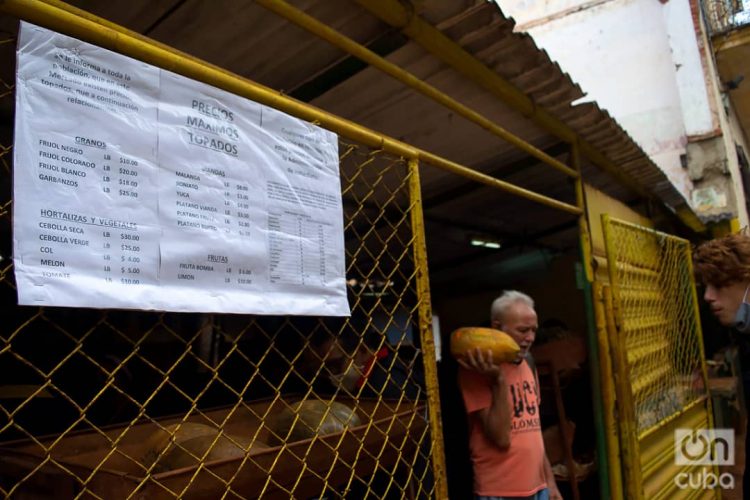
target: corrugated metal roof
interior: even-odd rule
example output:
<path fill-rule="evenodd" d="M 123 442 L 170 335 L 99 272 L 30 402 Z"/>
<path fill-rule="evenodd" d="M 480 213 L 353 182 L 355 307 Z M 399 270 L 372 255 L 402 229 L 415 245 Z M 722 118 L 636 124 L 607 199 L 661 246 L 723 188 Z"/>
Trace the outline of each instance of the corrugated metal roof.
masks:
<path fill-rule="evenodd" d="M 532 98 L 535 103 L 545 109 L 580 135 L 660 199 L 674 208 L 685 205 L 684 198 L 671 183 L 663 172 L 608 113 L 595 103 L 572 105 L 573 101 L 584 96 L 579 86 L 552 60 L 544 50 L 538 48 L 532 38 L 525 34 L 512 32 L 516 22 L 505 17 L 494 2 L 448 2 L 465 4 L 464 9 L 452 15 L 445 16 L 428 8 L 423 15 L 450 38 L 486 65 Z"/>

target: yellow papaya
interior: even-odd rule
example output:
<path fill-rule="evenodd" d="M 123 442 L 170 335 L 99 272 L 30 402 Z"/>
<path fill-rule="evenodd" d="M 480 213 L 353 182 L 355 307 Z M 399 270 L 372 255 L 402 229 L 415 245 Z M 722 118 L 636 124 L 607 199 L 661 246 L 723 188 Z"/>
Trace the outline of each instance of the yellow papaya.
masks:
<path fill-rule="evenodd" d="M 464 327 L 456 330 L 451 334 L 450 343 L 450 350 L 452 355 L 457 359 L 464 359 L 468 352 L 478 348 L 484 353 L 488 350 L 492 353 L 492 359 L 494 363 L 507 362 L 511 362 L 517 359 L 520 350 L 519 346 L 510 335 L 502 331 L 496 329 L 479 327 Z"/>

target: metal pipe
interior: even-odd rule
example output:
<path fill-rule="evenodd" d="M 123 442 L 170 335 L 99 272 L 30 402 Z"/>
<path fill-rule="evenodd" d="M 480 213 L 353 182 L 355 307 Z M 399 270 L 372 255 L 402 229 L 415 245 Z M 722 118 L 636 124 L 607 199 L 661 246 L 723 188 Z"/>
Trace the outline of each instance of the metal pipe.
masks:
<path fill-rule="evenodd" d="M 609 496 L 600 496 L 614 500 L 619 500 L 623 499 L 622 466 L 620 458 L 619 431 L 616 415 L 616 408 L 614 380 L 614 369 L 611 358 L 602 285 L 596 280 L 592 288 L 594 313 L 597 332 L 597 354 L 599 358 L 600 387 L 602 400 L 607 459 L 607 471 L 609 483 Z M 603 471 L 599 471 L 601 477 Z"/>
<path fill-rule="evenodd" d="M 492 177 L 441 157 L 394 139 L 305 103 L 296 100 L 276 91 L 201 60 L 57 0 L 1 0 L 0 11 L 92 43 L 253 100 L 322 126 L 352 140 L 385 152 L 411 159 L 417 159 L 434 166 L 549 207 L 578 215 L 581 211 L 574 206 Z"/>
<path fill-rule="evenodd" d="M 408 86 L 450 109 L 532 156 L 553 167 L 566 175 L 574 178 L 579 175 L 576 171 L 530 144 L 468 107 L 459 102 L 405 70 L 381 57 L 360 44 L 282 0 L 254 0 L 259 4 L 281 16 L 295 24 L 389 75 Z"/>
<path fill-rule="evenodd" d="M 494 187 L 501 189 L 507 192 L 529 200 L 538 202 L 547 206 L 579 216 L 582 212 L 580 208 L 548 197 L 487 175 L 475 170 L 469 169 L 450 161 L 444 159 L 436 155 L 419 150 L 419 159 L 444 170 L 457 174 L 469 179 Z"/>
<path fill-rule="evenodd" d="M 609 468 L 609 457 L 607 453 L 607 441 L 604 414 L 604 406 L 602 394 L 602 379 L 596 322 L 594 312 L 592 255 L 593 251 L 589 227 L 587 205 L 582 177 L 578 177 L 575 182 L 576 203 L 582 212 L 579 218 L 580 252 L 583 271 L 582 283 L 587 331 L 587 347 L 589 358 L 589 369 L 591 380 L 591 390 L 596 437 L 597 459 L 597 467 L 599 479 L 600 498 L 613 498 L 610 493 Z M 581 174 L 581 162 L 578 143 L 572 142 L 570 152 L 570 163 Z"/>
<path fill-rule="evenodd" d="M 435 498 L 448 498 L 446 479 L 446 471 L 439 389 L 434 337 L 434 333 L 432 329 L 432 315 L 425 233 L 419 173 L 419 163 L 415 160 L 410 160 L 408 164 L 409 170 L 409 188 L 411 208 L 410 212 L 413 240 L 412 246 L 415 266 L 418 303 L 418 317 L 427 395 L 430 431 L 432 438 L 432 456 L 433 473 L 435 480 Z"/>

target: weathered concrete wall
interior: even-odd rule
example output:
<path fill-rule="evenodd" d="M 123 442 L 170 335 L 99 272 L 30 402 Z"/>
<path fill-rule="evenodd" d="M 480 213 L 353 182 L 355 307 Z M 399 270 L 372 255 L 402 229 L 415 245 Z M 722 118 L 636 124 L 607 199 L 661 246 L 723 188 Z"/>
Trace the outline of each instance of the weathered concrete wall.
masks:
<path fill-rule="evenodd" d="M 695 212 L 704 217 L 719 219 L 724 218 L 730 215 L 730 205 L 735 201 L 731 194 L 729 170 L 726 146 L 723 137 L 720 136 L 690 143 L 687 147 L 687 160 L 689 174 L 695 185 L 691 197 L 691 202 Z"/>
<path fill-rule="evenodd" d="M 662 8 L 673 61 L 685 129 L 689 139 L 693 136 L 702 136 L 716 134 L 719 128 L 719 109 L 717 97 L 711 95 L 716 73 L 709 68 L 710 48 L 708 41 L 703 36 L 703 31 L 698 17 L 699 11 L 697 7 L 693 10 L 690 1 L 681 0 L 665 2 Z"/>
<path fill-rule="evenodd" d="M 653 0 L 611 0 L 590 2 L 578 0 L 499 0 L 500 9 L 516 19 L 519 29 L 528 31 L 539 45 L 571 75 L 588 95 L 613 116 L 665 173 L 682 194 L 689 200 L 692 184 L 681 162 L 687 142 L 687 132 L 683 121 L 680 96 L 662 4 Z M 549 10 L 546 19 L 537 17 L 545 8 Z"/>
<path fill-rule="evenodd" d="M 695 0 L 498 0 L 501 9 L 516 20 L 518 30 L 527 31 L 588 94 L 587 99 L 594 100 L 612 115 L 665 173 L 686 199 L 698 201 L 703 215 L 709 218 L 736 213 L 742 221 L 747 221 L 743 192 L 740 186 L 730 120 L 723 111 L 718 79 L 709 45 L 698 19 L 699 13 Z M 711 190 L 693 192 L 695 188 L 712 188 L 718 196 L 711 196 Z"/>
<path fill-rule="evenodd" d="M 746 200 L 737 150 L 738 145 L 748 154 L 748 149 L 737 120 L 730 107 L 727 115 L 722 115 L 721 124 L 724 134 L 711 138 L 688 142 L 687 161 L 690 176 L 694 184 L 691 199 L 691 203 L 697 214 L 707 221 L 723 220 L 728 218 L 737 217 L 742 228 L 748 225 L 748 218 Z"/>
<path fill-rule="evenodd" d="M 689 136 L 687 160 L 690 176 L 694 183 L 691 202 L 694 209 L 705 220 L 725 219 L 729 217 L 738 217 L 741 228 L 748 225 L 748 217 L 745 194 L 737 151 L 738 146 L 742 147 L 747 155 L 748 150 L 742 129 L 722 85 L 707 35 L 703 30 L 697 30 L 695 39 L 701 56 L 708 93 L 710 97 L 709 102 L 713 104 L 712 117 L 716 124 L 716 132 L 707 134 L 703 137 L 696 135 Z M 703 26 L 698 5 L 692 0 L 692 17 L 694 26 Z"/>

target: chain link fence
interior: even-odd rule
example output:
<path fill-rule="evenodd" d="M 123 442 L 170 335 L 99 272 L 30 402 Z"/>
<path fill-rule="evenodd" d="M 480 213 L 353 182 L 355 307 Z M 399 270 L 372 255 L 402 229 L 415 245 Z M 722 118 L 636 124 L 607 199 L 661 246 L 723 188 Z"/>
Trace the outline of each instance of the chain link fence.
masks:
<path fill-rule="evenodd" d="M 613 292 L 618 310 L 619 331 L 624 335 L 624 348 L 636 422 L 639 436 L 681 412 L 706 393 L 702 368 L 702 352 L 700 327 L 696 318 L 689 241 L 616 220 L 610 220 L 604 226 Z"/>
<path fill-rule="evenodd" d="M 17 498 L 421 498 L 434 496 L 433 443 L 429 429 L 427 387 L 437 388 L 437 380 L 426 377 L 418 315 L 421 298 L 417 290 L 417 273 L 427 273 L 417 256 L 412 214 L 416 207 L 410 181 L 415 171 L 406 161 L 342 139 L 339 146 L 344 216 L 350 318 L 192 314 L 18 306 L 12 262 L 12 159 L 14 36 L 2 35 L 0 82 L 0 161 L 0 311 L 0 495 Z"/>

